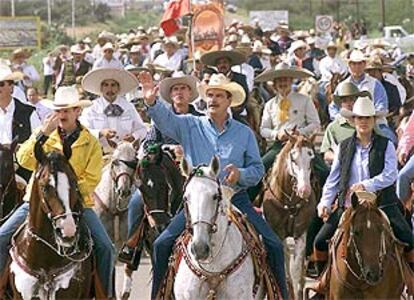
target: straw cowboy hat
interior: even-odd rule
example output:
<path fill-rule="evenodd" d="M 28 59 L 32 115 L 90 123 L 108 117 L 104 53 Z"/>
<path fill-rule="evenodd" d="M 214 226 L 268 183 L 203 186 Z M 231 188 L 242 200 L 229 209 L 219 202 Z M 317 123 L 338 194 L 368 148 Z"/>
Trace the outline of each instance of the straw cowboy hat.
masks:
<path fill-rule="evenodd" d="M 333 48 L 338 49 L 338 45 L 333 41 L 331 41 L 327 44 L 326 49 Z"/>
<path fill-rule="evenodd" d="M 377 112 L 376 113 L 374 104 L 370 97 L 359 97 L 356 101 L 353 107 L 353 108 L 352 112 L 346 109 L 341 109 L 340 114 L 344 117 L 348 118 L 357 117 L 385 117 L 387 113 L 383 112 Z"/>
<path fill-rule="evenodd" d="M 274 69 L 266 70 L 262 73 L 258 75 L 255 79 L 256 82 L 265 82 L 274 80 L 274 79 L 286 77 L 295 78 L 301 79 L 314 76 L 314 74 L 306 69 L 300 68 L 294 66 L 290 67 L 287 63 L 283 62 L 277 64 Z"/>
<path fill-rule="evenodd" d="M 362 51 L 358 50 L 352 50 L 352 51 L 348 60 L 348 62 L 366 62 L 367 60 L 367 59 L 364 55 Z"/>
<path fill-rule="evenodd" d="M 291 45 L 289 49 L 290 54 L 291 53 L 293 53 L 297 50 L 301 48 L 303 48 L 307 49 L 308 47 L 308 46 L 305 41 L 300 40 L 296 40 L 298 41 L 294 41 Z"/>
<path fill-rule="evenodd" d="M 106 50 L 110 50 L 114 51 L 115 50 L 113 44 L 110 42 L 106 43 L 102 48 L 102 52 L 105 52 Z"/>
<path fill-rule="evenodd" d="M 84 54 L 86 51 L 86 49 L 81 49 L 79 45 L 77 43 L 76 45 L 72 45 L 70 49 L 70 52 L 73 54 Z"/>
<path fill-rule="evenodd" d="M 139 45 L 133 45 L 129 51 L 129 53 L 139 53 L 141 51 L 142 47 Z"/>
<path fill-rule="evenodd" d="M 199 92 L 202 98 L 205 99 L 207 98 L 206 93 L 209 89 L 219 89 L 224 90 L 228 92 L 232 95 L 232 101 L 230 107 L 236 107 L 240 105 L 244 102 L 245 98 L 245 93 L 244 89 L 240 85 L 235 82 L 233 82 L 223 74 L 212 74 L 208 85 L 199 85 Z"/>
<path fill-rule="evenodd" d="M 354 98 L 361 97 L 371 97 L 370 93 L 367 91 L 360 91 L 356 85 L 351 82 L 347 81 L 343 81 L 338 84 L 333 97 L 334 102 L 339 106 L 340 106 L 342 98 L 343 99 L 349 97 L 356 97 Z"/>
<path fill-rule="evenodd" d="M 213 66 L 215 66 L 218 60 L 222 58 L 225 58 L 229 60 L 231 65 L 239 65 L 245 62 L 246 61 L 246 57 L 241 53 L 237 51 L 226 48 L 226 49 L 206 53 L 201 56 L 201 62 L 206 65 Z"/>
<path fill-rule="evenodd" d="M 10 60 L 13 61 L 17 58 L 20 57 L 25 57 L 23 58 L 27 59 L 31 56 L 29 51 L 27 49 L 19 48 L 15 50 L 12 53 Z"/>
<path fill-rule="evenodd" d="M 387 42 L 382 39 L 374 39 L 371 45 L 372 47 L 377 48 L 381 48 L 390 47 L 391 45 Z"/>
<path fill-rule="evenodd" d="M 120 90 L 119 91 L 119 95 L 123 95 L 138 87 L 139 83 L 137 79 L 134 75 L 127 71 L 123 69 L 115 68 L 99 68 L 93 70 L 89 72 L 83 77 L 82 84 L 83 89 L 87 91 L 96 95 L 101 95 L 101 83 L 105 80 L 113 80 L 119 83 Z"/>
<path fill-rule="evenodd" d="M 45 106 L 53 110 L 57 110 L 71 108 L 79 107 L 83 108 L 91 106 L 92 102 L 89 100 L 80 100 L 80 97 L 78 91 L 75 86 L 62 86 L 57 89 L 55 95 L 54 101 L 48 100 L 42 100 L 41 103 Z"/>
<path fill-rule="evenodd" d="M 172 36 L 168 37 L 163 40 L 163 44 L 164 46 L 167 45 L 175 45 L 173 46 L 177 47 L 179 46 L 179 42 L 176 36 Z"/>
<path fill-rule="evenodd" d="M 377 56 L 372 59 L 369 60 L 365 68 L 365 70 L 380 70 L 382 71 L 386 69 L 387 70 L 391 70 L 395 68 L 391 65 L 385 64 L 384 65 L 380 57 Z"/>
<path fill-rule="evenodd" d="M 6 64 L 0 64 L 0 82 L 5 81 L 18 81 L 23 79 L 24 75 L 23 73 L 15 71 L 15 72 L 12 71 L 10 67 Z"/>
<path fill-rule="evenodd" d="M 173 73 L 172 77 L 164 79 L 160 82 L 160 86 L 159 88 L 161 97 L 168 102 L 172 102 L 170 95 L 171 88 L 175 85 L 180 84 L 188 85 L 191 91 L 190 102 L 194 101 L 199 95 L 197 88 L 198 81 L 196 77 L 190 75 L 186 75 L 182 72 L 176 72 L 174 73 Z"/>

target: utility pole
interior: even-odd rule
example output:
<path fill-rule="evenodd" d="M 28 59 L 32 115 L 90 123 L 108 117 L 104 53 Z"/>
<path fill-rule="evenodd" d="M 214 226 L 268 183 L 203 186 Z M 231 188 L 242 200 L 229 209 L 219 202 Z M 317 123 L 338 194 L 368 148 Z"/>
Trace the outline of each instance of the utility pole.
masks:
<path fill-rule="evenodd" d="M 75 0 L 72 0 L 72 26 L 73 38 L 76 39 L 75 24 Z"/>
<path fill-rule="evenodd" d="M 51 26 L 51 0 L 47 0 L 47 5 L 48 21 L 48 25 Z"/>
<path fill-rule="evenodd" d="M 337 16 L 336 17 L 338 23 L 340 20 L 340 7 L 341 1 L 339 0 L 335 1 L 337 2 L 336 8 L 336 12 Z"/>
<path fill-rule="evenodd" d="M 14 0 L 11 0 L 11 16 L 14 17 L 15 17 L 15 4 Z"/>
<path fill-rule="evenodd" d="M 382 25 L 383 27 L 386 26 L 385 8 L 385 0 L 382 0 L 381 3 L 382 19 Z"/>
<path fill-rule="evenodd" d="M 309 15 L 312 16 L 313 15 L 312 6 L 312 0 L 309 0 Z"/>
<path fill-rule="evenodd" d="M 355 0 L 356 10 L 356 21 L 358 22 L 360 21 L 359 12 L 359 0 Z"/>

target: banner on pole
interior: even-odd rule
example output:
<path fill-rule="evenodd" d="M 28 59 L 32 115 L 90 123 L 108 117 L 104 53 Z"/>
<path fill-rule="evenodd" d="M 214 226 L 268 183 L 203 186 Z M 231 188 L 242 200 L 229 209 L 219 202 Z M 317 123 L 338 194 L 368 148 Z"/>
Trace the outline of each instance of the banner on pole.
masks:
<path fill-rule="evenodd" d="M 222 2 L 218 1 L 214 1 L 206 4 L 193 4 L 192 7 L 193 14 L 192 21 L 192 39 L 194 52 L 199 51 L 203 53 L 206 52 L 219 50 L 223 47 L 224 35 L 224 8 Z"/>
<path fill-rule="evenodd" d="M 27 48 L 35 48 L 40 49 L 41 45 L 41 34 L 40 17 L 0 17 L 0 49 L 4 49 Z"/>
<path fill-rule="evenodd" d="M 315 19 L 315 27 L 316 31 L 322 33 L 331 32 L 333 28 L 334 23 L 334 19 L 333 16 L 327 15 L 317 15 Z"/>

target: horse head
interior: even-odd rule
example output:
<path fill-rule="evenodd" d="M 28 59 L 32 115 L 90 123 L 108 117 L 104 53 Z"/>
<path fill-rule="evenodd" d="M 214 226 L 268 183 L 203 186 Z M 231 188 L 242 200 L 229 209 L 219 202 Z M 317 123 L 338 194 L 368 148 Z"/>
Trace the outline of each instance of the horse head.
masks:
<path fill-rule="evenodd" d="M 382 278 L 384 274 L 384 261 L 386 256 L 393 251 L 392 244 L 395 239 L 392 232 L 389 221 L 384 212 L 377 207 L 375 200 L 376 199 L 364 194 L 373 194 L 364 192 L 360 196 L 352 195 L 352 206 L 349 212 L 344 214 L 342 222 L 346 233 L 344 242 L 346 249 L 348 264 L 351 271 L 359 280 L 363 281 L 372 286 L 376 285 Z"/>
<path fill-rule="evenodd" d="M 131 195 L 132 189 L 134 182 L 134 174 L 137 167 L 136 149 L 132 143 L 126 142 L 120 142 L 117 146 L 112 155 L 110 162 L 110 174 L 112 179 L 113 185 L 113 190 L 115 197 L 116 203 L 115 208 L 119 211 L 125 211 L 127 208 L 129 200 Z"/>
<path fill-rule="evenodd" d="M 313 146 L 313 142 L 314 136 L 308 138 L 301 135 L 289 135 L 289 140 L 286 146 L 287 151 L 281 155 L 277 162 L 279 166 L 284 161 L 286 165 L 285 168 L 288 174 L 293 178 L 295 191 L 298 196 L 303 199 L 307 199 L 310 197 L 312 190 L 311 180 L 312 168 L 312 161 L 316 155 Z"/>
<path fill-rule="evenodd" d="M 1 205 L 5 196 L 11 187 L 15 179 L 14 177 L 15 173 L 13 159 L 13 155 L 17 146 L 17 138 L 15 138 L 10 145 L 4 145 L 0 144 L 0 197 Z"/>
<path fill-rule="evenodd" d="M 184 200 L 187 222 L 187 227 L 192 230 L 191 251 L 197 261 L 202 261 L 211 256 L 212 245 L 211 240 L 212 235 L 217 229 L 218 218 L 222 215 L 226 215 L 226 208 L 230 205 L 230 201 L 226 202 L 229 197 L 223 197 L 222 189 L 218 177 L 220 170 L 220 165 L 218 157 L 214 156 L 208 166 L 202 165 L 192 168 L 184 158 L 181 168 L 187 179 L 184 190 Z"/>
<path fill-rule="evenodd" d="M 75 173 L 68 160 L 71 152 L 65 151 L 65 155 L 55 151 L 45 154 L 41 146 L 37 143 L 35 147 L 35 156 L 39 164 L 35 174 L 31 198 L 39 198 L 29 200 L 32 204 L 30 210 L 30 220 L 29 225 L 37 230 L 46 224 L 51 224 L 54 237 L 59 249 L 72 249 L 76 246 L 78 238 L 78 224 L 83 208 L 82 200 L 77 183 L 77 178 Z M 46 217 L 50 222 L 43 222 Z"/>
<path fill-rule="evenodd" d="M 162 151 L 161 147 L 158 143 L 154 145 L 150 145 L 146 154 L 139 162 L 136 174 L 138 187 L 142 194 L 145 207 L 145 211 L 148 217 L 149 223 L 158 233 L 162 232 L 168 224 L 171 218 L 170 207 L 170 203 L 175 199 L 171 199 L 175 194 L 177 189 L 181 191 L 182 183 L 176 186 L 174 180 L 182 181 L 181 176 L 176 165 L 168 154 Z M 179 178 L 172 178 L 174 177 L 181 177 Z"/>

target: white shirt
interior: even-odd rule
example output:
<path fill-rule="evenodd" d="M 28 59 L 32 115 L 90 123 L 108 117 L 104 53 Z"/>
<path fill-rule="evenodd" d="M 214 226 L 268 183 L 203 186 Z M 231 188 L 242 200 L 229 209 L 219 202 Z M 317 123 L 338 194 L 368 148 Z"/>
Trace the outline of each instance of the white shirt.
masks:
<path fill-rule="evenodd" d="M 93 105 L 84 110 L 80 118 L 81 123 L 90 130 L 93 135 L 99 139 L 99 132 L 103 129 L 109 128 L 116 131 L 116 135 L 112 140 L 117 143 L 122 140 L 123 137 L 128 134 L 132 135 L 136 139 L 141 140 L 146 136 L 147 129 L 135 108 L 134 105 L 127 101 L 124 97 L 118 96 L 113 103 L 119 105 L 124 111 L 122 115 L 118 117 L 109 117 L 105 115 L 104 110 L 110 103 L 102 96 L 93 101 Z M 100 138 L 100 141 L 103 146 L 107 146 L 107 142 L 105 138 Z"/>
<path fill-rule="evenodd" d="M 43 123 L 43 122 L 50 113 L 52 113 L 52 110 L 49 108 L 45 106 L 39 101 L 34 105 L 32 106 L 34 106 L 36 110 L 36 114 L 37 114 L 41 122 Z"/>
<path fill-rule="evenodd" d="M 159 65 L 171 70 L 176 71 L 180 69 L 181 67 L 182 57 L 179 51 L 177 51 L 170 57 L 168 57 L 166 53 L 164 53 L 160 55 L 155 59 L 153 63 L 157 65 Z"/>
<path fill-rule="evenodd" d="M 109 61 L 107 60 L 103 57 L 100 57 L 102 58 L 96 60 L 94 64 L 92 69 L 103 68 L 101 67 L 110 68 L 123 68 L 123 66 L 119 59 L 118 59 L 114 57 Z"/>
<path fill-rule="evenodd" d="M 321 60 L 319 64 L 319 69 L 321 76 L 321 81 L 328 82 L 330 81 L 332 77 L 332 73 L 338 73 L 343 74 L 347 72 L 347 67 L 343 61 L 337 56 L 333 58 L 328 55 L 321 59 Z"/>
<path fill-rule="evenodd" d="M 400 97 L 401 102 L 403 105 L 405 101 L 407 96 L 407 92 L 403 85 L 400 83 L 395 75 L 385 72 L 381 75 L 383 75 L 384 80 L 391 83 L 397 87 Z"/>
<path fill-rule="evenodd" d="M 255 77 L 254 69 L 252 66 L 246 63 L 244 63 L 240 65 L 236 65 L 231 68 L 233 72 L 237 72 L 245 75 L 246 76 L 246 80 L 249 92 L 250 92 L 253 90 L 254 84 L 254 75 Z"/>
<path fill-rule="evenodd" d="M 12 98 L 15 98 L 19 100 L 23 103 L 25 104 L 29 104 L 27 100 L 27 98 L 24 92 L 20 86 L 16 85 L 13 88 Z"/>
<path fill-rule="evenodd" d="M 22 80 L 24 87 L 31 87 L 33 86 L 33 82 L 38 81 L 40 80 L 40 76 L 35 67 L 32 65 L 25 63 L 24 63 L 20 65 L 13 65 L 12 69 L 21 71 L 24 75 L 28 77 L 28 79 L 24 79 Z"/>
<path fill-rule="evenodd" d="M 295 127 L 300 133 L 308 136 L 320 129 L 320 120 L 316 109 L 312 100 L 307 96 L 291 91 L 287 97 L 290 101 L 291 104 L 288 113 L 289 117 L 287 121 L 282 122 L 278 119 L 279 105 L 279 96 L 274 97 L 265 104 L 260 129 L 260 135 L 268 141 L 274 141 L 276 138 L 280 130 L 289 130 Z"/>
<path fill-rule="evenodd" d="M 43 74 L 46 76 L 55 74 L 54 73 L 53 66 L 55 62 L 54 61 L 56 60 L 51 57 L 47 56 L 48 57 L 44 57 L 42 61 L 43 65 Z"/>
<path fill-rule="evenodd" d="M 9 104 L 4 111 L 1 107 L 0 110 L 0 144 L 11 144 L 12 140 L 13 140 L 12 133 L 13 116 L 15 111 L 15 102 L 20 100 L 12 100 Z M 36 113 L 33 112 L 30 117 L 31 132 L 32 131 L 41 125 L 40 120 Z"/>

